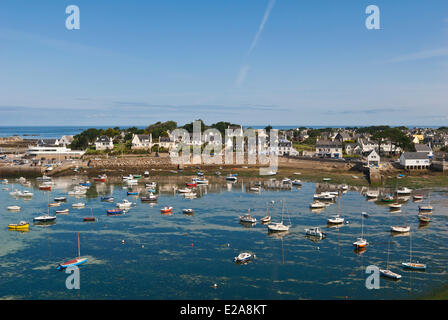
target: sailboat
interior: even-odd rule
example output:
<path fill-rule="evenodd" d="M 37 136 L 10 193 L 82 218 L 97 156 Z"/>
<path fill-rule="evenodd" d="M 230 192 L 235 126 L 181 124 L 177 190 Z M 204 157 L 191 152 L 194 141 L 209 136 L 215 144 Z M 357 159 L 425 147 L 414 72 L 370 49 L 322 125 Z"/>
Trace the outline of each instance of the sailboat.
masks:
<path fill-rule="evenodd" d="M 403 262 L 402 264 L 405 268 L 417 270 L 426 270 L 426 264 L 418 263 L 413 263 L 412 260 L 412 238 L 410 234 L 410 257 L 409 262 Z"/>
<path fill-rule="evenodd" d="M 384 276 L 385 277 L 390 278 L 396 280 L 400 279 L 402 276 L 396 273 L 395 273 L 388 269 L 389 254 L 390 244 L 390 238 L 388 244 L 388 249 L 387 260 L 386 269 L 379 269 L 380 274 Z"/>
<path fill-rule="evenodd" d="M 365 248 L 369 244 L 365 238 L 364 240 L 363 231 L 363 219 L 366 213 L 364 212 L 361 214 L 362 218 L 362 233 L 360 238 L 357 238 L 357 242 L 356 240 L 353 244 L 354 245 L 356 249 L 361 249 Z"/>
<path fill-rule="evenodd" d="M 281 232 L 288 231 L 291 225 L 287 225 L 287 226 L 283 224 L 284 205 L 284 198 L 282 201 L 282 215 L 281 222 L 277 223 L 271 223 L 267 225 L 268 231 L 271 232 Z"/>
<path fill-rule="evenodd" d="M 425 206 L 419 206 L 419 212 L 425 212 L 429 213 L 432 212 L 433 208 L 430 204 L 430 194 L 428 194 L 428 204 Z"/>
<path fill-rule="evenodd" d="M 93 208 L 91 208 L 91 217 L 87 217 L 83 218 L 83 221 L 86 222 L 95 222 L 96 220 L 94 216 L 93 215 Z"/>
<path fill-rule="evenodd" d="M 338 214 L 331 217 L 327 220 L 327 223 L 330 224 L 342 224 L 344 222 L 344 218 L 340 217 L 340 206 L 341 196 L 339 193 L 338 202 Z"/>
<path fill-rule="evenodd" d="M 399 225 L 397 226 L 391 226 L 390 232 L 391 231 L 393 233 L 405 233 L 410 232 L 410 226 L 408 225 Z M 397 218 L 398 220 L 398 217 Z"/>
<path fill-rule="evenodd" d="M 72 260 L 62 263 L 58 265 L 57 270 L 61 270 L 69 267 L 76 266 L 83 264 L 88 261 L 88 258 L 80 256 L 80 248 L 79 231 L 78 234 L 78 257 Z"/>
<path fill-rule="evenodd" d="M 269 223 L 271 220 L 271 216 L 269 214 L 269 205 L 270 204 L 266 203 L 266 216 L 260 219 L 261 223 Z"/>

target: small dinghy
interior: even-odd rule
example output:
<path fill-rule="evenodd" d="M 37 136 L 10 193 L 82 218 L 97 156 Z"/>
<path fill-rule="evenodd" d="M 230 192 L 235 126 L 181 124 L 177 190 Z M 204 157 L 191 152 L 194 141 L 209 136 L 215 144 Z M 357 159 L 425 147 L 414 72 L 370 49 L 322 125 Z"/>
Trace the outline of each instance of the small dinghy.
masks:
<path fill-rule="evenodd" d="M 120 215 L 124 212 L 123 211 L 122 209 L 109 209 L 111 210 L 107 210 L 107 215 L 113 216 L 116 215 Z"/>
<path fill-rule="evenodd" d="M 413 200 L 415 201 L 419 201 L 423 200 L 424 196 L 419 194 L 417 196 L 417 194 L 413 196 Z"/>
<path fill-rule="evenodd" d="M 76 203 L 71 205 L 73 206 L 71 207 L 76 208 L 84 208 L 85 206 L 85 204 L 83 203 Z"/>
<path fill-rule="evenodd" d="M 9 230 L 22 231 L 28 231 L 29 229 L 29 223 L 25 222 L 26 221 L 21 221 L 17 224 L 9 224 L 8 227 Z"/>
<path fill-rule="evenodd" d="M 410 231 L 410 226 L 392 226 L 391 228 L 391 232 L 398 233 L 406 233 Z"/>
<path fill-rule="evenodd" d="M 194 212 L 194 210 L 189 208 L 187 209 L 183 209 L 182 213 L 183 212 L 185 214 L 193 214 Z"/>
<path fill-rule="evenodd" d="M 184 198 L 189 199 L 193 199 L 197 198 L 197 194 L 193 192 L 189 192 L 191 193 L 186 193 L 184 194 Z"/>
<path fill-rule="evenodd" d="M 226 180 L 229 181 L 235 182 L 237 181 L 237 177 L 233 175 L 228 175 L 227 177 L 226 175 Z"/>
<path fill-rule="evenodd" d="M 419 214 L 418 217 L 420 222 L 423 223 L 429 223 L 431 220 L 429 216 L 421 214 Z"/>
<path fill-rule="evenodd" d="M 104 202 L 112 202 L 114 201 L 114 197 L 110 196 L 104 196 L 106 197 L 101 197 L 101 201 Z"/>
<path fill-rule="evenodd" d="M 389 195 L 390 196 L 387 196 L 381 199 L 382 202 L 391 202 L 395 201 L 395 198 L 394 197 Z"/>
<path fill-rule="evenodd" d="M 250 261 L 253 257 L 253 255 L 251 253 L 247 252 L 243 252 L 234 258 L 234 262 L 237 263 L 245 263 Z"/>
<path fill-rule="evenodd" d="M 160 210 L 162 214 L 165 214 L 172 213 L 173 207 L 165 207 Z"/>
<path fill-rule="evenodd" d="M 301 180 L 296 180 L 298 179 L 292 181 L 292 185 L 299 186 L 303 185 L 302 184 Z"/>
<path fill-rule="evenodd" d="M 57 197 L 53 199 L 55 200 L 53 201 L 59 202 L 63 202 L 67 200 L 66 197 Z"/>
<path fill-rule="evenodd" d="M 56 202 L 54 203 L 50 203 L 49 202 L 48 207 L 57 207 L 61 205 L 61 203 L 60 202 Z"/>
<path fill-rule="evenodd" d="M 127 195 L 138 195 L 139 194 L 138 191 L 127 191 Z"/>
<path fill-rule="evenodd" d="M 397 203 L 393 203 L 389 205 L 389 208 L 392 210 L 401 209 L 402 205 L 403 204 Z"/>
<path fill-rule="evenodd" d="M 180 193 L 190 193 L 191 191 L 191 189 L 189 188 L 186 188 L 182 189 L 178 189 L 177 192 Z"/>
<path fill-rule="evenodd" d="M 385 277 L 396 280 L 401 279 L 402 276 L 398 274 L 393 272 L 390 270 L 383 269 L 379 269 L 380 274 Z"/>
<path fill-rule="evenodd" d="M 433 208 L 432 206 L 428 205 L 426 206 L 419 206 L 419 212 L 432 212 Z"/>
<path fill-rule="evenodd" d="M 57 214 L 68 214 L 69 213 L 69 209 L 65 209 L 63 210 L 58 210 L 54 212 Z"/>
<path fill-rule="evenodd" d="M 94 178 L 94 181 L 97 182 L 106 182 L 107 180 L 107 176 L 105 175 L 100 175 L 96 178 Z"/>
<path fill-rule="evenodd" d="M 10 211 L 20 211 L 21 209 L 21 207 L 19 206 L 9 206 L 6 208 Z"/>

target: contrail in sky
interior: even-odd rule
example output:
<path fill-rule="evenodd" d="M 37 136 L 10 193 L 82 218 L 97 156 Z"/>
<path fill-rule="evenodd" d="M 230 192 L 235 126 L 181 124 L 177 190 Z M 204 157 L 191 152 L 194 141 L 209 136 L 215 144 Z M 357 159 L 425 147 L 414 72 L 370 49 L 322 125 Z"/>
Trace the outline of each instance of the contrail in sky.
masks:
<path fill-rule="evenodd" d="M 276 0 L 269 0 L 268 6 L 267 7 L 262 21 L 250 47 L 248 51 L 247 55 L 248 57 L 255 47 L 258 41 L 266 23 L 275 4 Z"/>
<path fill-rule="evenodd" d="M 264 15 L 261 23 L 256 34 L 246 55 L 246 58 L 251 54 L 258 42 L 266 23 L 268 20 L 271 12 L 275 4 L 276 0 L 269 0 L 269 2 Z M 249 66 L 246 62 L 240 69 L 237 80 L 236 81 L 236 87 L 240 87 L 243 83 L 244 82 L 249 70 Z"/>

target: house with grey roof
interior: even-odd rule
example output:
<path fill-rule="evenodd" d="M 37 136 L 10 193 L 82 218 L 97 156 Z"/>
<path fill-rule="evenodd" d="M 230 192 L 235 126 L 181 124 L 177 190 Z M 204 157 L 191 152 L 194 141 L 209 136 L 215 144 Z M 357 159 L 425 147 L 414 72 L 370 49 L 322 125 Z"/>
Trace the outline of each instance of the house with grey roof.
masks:
<path fill-rule="evenodd" d="M 433 152 L 432 148 L 428 145 L 424 144 L 416 144 L 414 145 L 417 153 L 418 152 L 425 153 L 431 160 L 433 157 Z"/>
<path fill-rule="evenodd" d="M 404 152 L 400 157 L 400 164 L 404 169 L 411 170 L 416 170 L 429 169 L 430 165 L 430 160 L 427 154 L 423 152 Z"/>
<path fill-rule="evenodd" d="M 103 135 L 103 136 L 98 137 L 95 143 L 96 150 L 105 150 L 109 149 L 112 150 L 114 146 L 113 143 L 113 139 L 108 137 L 108 136 Z"/>
<path fill-rule="evenodd" d="M 320 157 L 333 158 L 341 158 L 343 155 L 343 143 L 337 140 L 336 141 L 326 140 L 320 140 L 316 142 L 316 155 Z"/>
<path fill-rule="evenodd" d="M 138 149 L 151 149 L 152 145 L 152 134 L 146 134 L 148 135 L 142 134 L 133 134 L 132 143 L 131 149 L 135 150 Z"/>

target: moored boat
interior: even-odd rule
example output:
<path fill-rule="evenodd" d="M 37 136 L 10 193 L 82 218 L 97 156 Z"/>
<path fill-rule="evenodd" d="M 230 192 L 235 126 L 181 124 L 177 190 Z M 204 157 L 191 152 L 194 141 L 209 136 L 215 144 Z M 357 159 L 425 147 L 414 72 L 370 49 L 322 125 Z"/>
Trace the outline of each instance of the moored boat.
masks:
<path fill-rule="evenodd" d="M 107 211 L 107 215 L 120 215 L 124 212 L 123 211 L 122 209 L 110 209 L 108 210 Z"/>
<path fill-rule="evenodd" d="M 166 207 L 166 206 L 160 210 L 162 214 L 165 214 L 172 213 L 173 207 Z"/>
<path fill-rule="evenodd" d="M 251 253 L 247 252 L 243 252 L 234 258 L 234 262 L 237 263 L 243 263 L 247 262 L 251 260 L 253 256 Z"/>
<path fill-rule="evenodd" d="M 29 223 L 24 221 L 21 221 L 17 224 L 9 224 L 8 227 L 9 230 L 21 231 L 25 231 L 29 230 Z"/>

